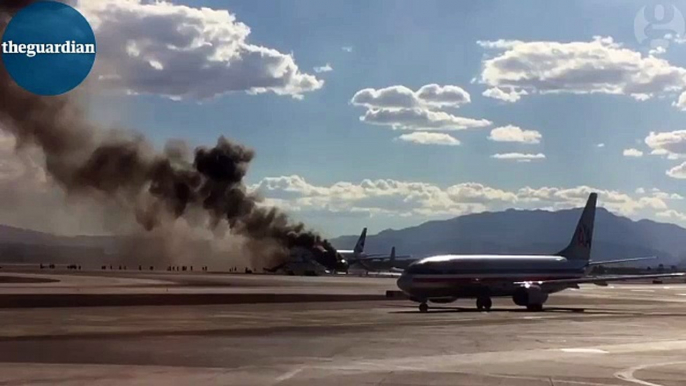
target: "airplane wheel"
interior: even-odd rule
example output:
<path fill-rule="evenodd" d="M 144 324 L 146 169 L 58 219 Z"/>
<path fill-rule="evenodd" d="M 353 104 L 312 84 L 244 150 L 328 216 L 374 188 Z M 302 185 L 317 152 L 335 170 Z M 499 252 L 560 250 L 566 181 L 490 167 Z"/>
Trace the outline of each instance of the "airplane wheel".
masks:
<path fill-rule="evenodd" d="M 486 311 L 490 311 L 490 310 L 492 306 L 492 301 L 490 297 L 484 299 L 484 307 Z"/>
<path fill-rule="evenodd" d="M 530 304 L 532 305 L 527 305 L 527 309 L 528 311 L 539 312 L 543 310 L 543 308 L 542 304 Z"/>
<path fill-rule="evenodd" d="M 419 311 L 423 313 L 427 312 L 428 310 L 428 305 L 425 303 L 421 303 L 419 306 Z"/>
<path fill-rule="evenodd" d="M 488 311 L 491 309 L 492 305 L 492 301 L 490 297 L 478 297 L 476 301 L 476 305 L 478 310 L 484 310 Z"/>

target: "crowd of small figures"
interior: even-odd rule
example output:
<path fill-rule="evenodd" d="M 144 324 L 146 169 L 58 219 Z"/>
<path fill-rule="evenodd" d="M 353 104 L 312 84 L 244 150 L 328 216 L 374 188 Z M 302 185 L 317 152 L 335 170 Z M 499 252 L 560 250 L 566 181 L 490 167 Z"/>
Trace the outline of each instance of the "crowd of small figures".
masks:
<path fill-rule="evenodd" d="M 166 271 L 175 272 L 194 272 L 194 266 L 179 266 L 171 265 L 166 267 Z M 102 265 L 100 270 L 128 270 L 128 267 L 125 265 L 111 265 Z M 152 271 L 156 270 L 154 266 L 148 266 L 138 265 L 138 271 L 142 271 L 147 270 Z M 40 264 L 40 269 L 54 269 L 56 268 L 55 264 Z M 67 269 L 72 270 L 80 270 L 82 269 L 81 265 L 71 264 L 66 267 Z M 238 267 L 231 267 L 228 272 L 235 273 L 239 272 Z M 208 266 L 201 266 L 200 269 L 203 273 L 208 271 Z M 243 272 L 248 274 L 253 273 L 253 271 L 246 267 Z"/>

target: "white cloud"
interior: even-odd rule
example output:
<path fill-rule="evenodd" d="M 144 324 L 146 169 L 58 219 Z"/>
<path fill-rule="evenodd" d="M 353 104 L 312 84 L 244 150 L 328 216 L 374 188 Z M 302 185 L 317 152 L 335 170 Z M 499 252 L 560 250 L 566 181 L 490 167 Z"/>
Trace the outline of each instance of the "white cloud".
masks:
<path fill-rule="evenodd" d="M 519 189 L 505 190 L 473 182 L 460 183 L 445 187 L 428 183 L 401 181 L 389 179 L 372 180 L 366 179 L 358 183 L 338 182 L 329 186 L 317 186 L 309 183 L 299 176 L 268 177 L 249 187 L 252 191 L 256 191 L 288 208 L 302 212 L 317 210 L 339 214 L 350 212 L 387 216 L 444 217 L 488 210 L 500 210 L 513 207 L 525 209 L 530 208 L 547 208 L 555 210 L 583 206 L 590 193 L 596 191 L 599 195 L 599 205 L 624 215 L 633 215 L 670 210 L 665 198 L 653 194 L 661 191 L 654 191 L 648 196 L 636 196 L 612 190 L 599 189 L 587 186 L 579 186 L 570 188 L 552 187 L 542 187 L 536 188 L 527 186 Z"/>
<path fill-rule="evenodd" d="M 500 39 L 496 41 L 484 41 L 478 40 L 476 44 L 486 49 L 507 50 L 512 49 L 518 45 L 523 44 L 523 41 L 515 40 L 510 40 Z"/>
<path fill-rule="evenodd" d="M 677 179 L 686 179 L 686 162 L 684 162 L 666 171 L 666 174 L 670 177 Z"/>
<path fill-rule="evenodd" d="M 668 210 L 656 213 L 656 216 L 659 217 L 671 220 L 684 221 L 686 221 L 686 214 L 677 211 L 672 209 L 671 209 L 669 210 Z"/>
<path fill-rule="evenodd" d="M 366 123 L 376 125 L 389 126 L 397 130 L 436 130 L 440 131 L 453 130 L 462 130 L 472 128 L 479 128 L 489 126 L 492 122 L 485 119 L 473 119 L 456 116 L 445 112 L 428 110 L 415 108 L 416 109 L 368 109 L 364 115 L 360 117 L 360 120 Z"/>
<path fill-rule="evenodd" d="M 529 162 L 533 160 L 541 159 L 545 159 L 545 155 L 541 153 L 534 154 L 526 153 L 519 153 L 513 152 L 511 153 L 500 153 L 492 155 L 491 157 L 497 159 L 508 160 L 512 160 L 520 162 Z"/>
<path fill-rule="evenodd" d="M 353 47 L 351 46 L 345 46 L 341 47 L 342 50 L 346 52 L 351 53 L 353 51 Z"/>
<path fill-rule="evenodd" d="M 604 148 L 605 146 L 605 144 L 603 143 L 598 143 L 596 146 L 599 148 Z"/>
<path fill-rule="evenodd" d="M 637 149 L 633 148 L 628 148 L 630 149 L 624 149 L 623 152 L 623 156 L 628 157 L 641 157 L 643 156 L 643 152 Z"/>
<path fill-rule="evenodd" d="M 257 191 L 267 197 L 276 197 L 282 199 L 284 190 L 289 198 L 289 206 L 299 208 L 302 212 L 311 209 L 324 209 L 331 212 L 338 212 L 355 210 L 399 216 L 433 216 L 456 215 L 485 210 L 488 203 L 507 203 L 516 200 L 516 194 L 475 183 L 457 184 L 444 189 L 432 184 L 417 182 L 407 182 L 388 179 L 378 180 L 364 179 L 360 183 L 338 182 L 328 187 L 306 184 L 302 178 L 295 176 L 266 178 L 249 188 L 253 191 Z M 299 191 L 300 197 L 292 194 Z"/>
<path fill-rule="evenodd" d="M 367 108 L 366 112 L 359 119 L 366 123 L 376 125 L 389 126 L 397 130 L 446 131 L 485 127 L 493 123 L 485 119 L 477 119 L 462 117 L 440 110 L 449 107 L 456 108 L 471 101 L 468 93 L 458 86 L 429 84 L 423 86 L 416 91 L 401 85 L 392 86 L 380 89 L 366 88 L 355 93 L 350 102 L 353 105 Z"/>
<path fill-rule="evenodd" d="M 631 215 L 642 209 L 663 209 L 667 208 L 666 203 L 661 199 L 657 197 L 644 197 L 634 198 L 627 194 L 617 191 L 593 188 L 588 186 L 579 186 L 574 188 L 563 188 L 547 187 L 536 189 L 527 187 L 519 190 L 518 197 L 521 200 L 542 203 L 548 203 L 552 208 L 557 209 L 577 206 L 583 206 L 588 196 L 592 192 L 597 192 L 599 195 L 599 205 L 624 215 Z"/>
<path fill-rule="evenodd" d="M 665 60 L 654 56 L 643 57 L 640 53 L 623 47 L 608 37 L 596 37 L 589 42 L 575 42 L 535 41 L 529 42 L 500 40 L 493 42 L 478 42 L 482 47 L 499 51 L 496 56 L 484 60 L 479 81 L 491 88 L 507 88 L 515 92 L 526 91 L 530 93 L 574 93 L 578 94 L 597 93 L 627 95 L 642 100 L 658 95 L 663 95 L 682 90 L 686 85 L 686 69 L 672 65 Z"/>
<path fill-rule="evenodd" d="M 323 66 L 315 67 L 313 68 L 316 73 L 320 73 L 329 72 L 333 71 L 333 69 L 329 63 L 328 63 Z"/>
<path fill-rule="evenodd" d="M 371 109 L 388 108 L 408 109 L 412 108 L 433 109 L 447 107 L 458 107 L 464 104 L 471 102 L 470 95 L 464 90 L 458 86 L 448 85 L 442 86 L 435 84 L 428 84 L 415 91 L 401 85 L 397 85 L 379 89 L 368 88 L 356 92 L 351 100 L 352 105 L 363 106 Z"/>
<path fill-rule="evenodd" d="M 673 102 L 672 105 L 682 111 L 686 111 L 686 92 L 682 92 L 679 96 L 677 101 Z"/>
<path fill-rule="evenodd" d="M 646 145 L 652 149 L 651 154 L 654 155 L 659 155 L 666 156 L 671 159 L 676 159 L 686 155 L 686 130 L 676 130 L 678 131 L 664 132 L 650 132 L 644 141 Z"/>
<path fill-rule="evenodd" d="M 665 34 L 664 39 L 666 39 L 678 45 L 680 45 L 686 43 L 686 36 L 678 35 L 680 34 L 674 34 L 669 33 Z"/>
<path fill-rule="evenodd" d="M 457 139 L 447 134 L 443 133 L 417 132 L 403 134 L 396 139 L 403 141 L 426 145 L 442 145 L 455 146 L 460 145 L 460 141 Z"/>
<path fill-rule="evenodd" d="M 363 106 L 369 108 L 415 108 L 420 106 L 421 102 L 413 90 L 401 85 L 379 89 L 367 88 L 355 93 L 350 102 L 352 104 L 358 106 Z"/>
<path fill-rule="evenodd" d="M 670 159 L 678 159 L 686 157 L 686 130 L 679 130 L 668 132 L 651 132 L 645 139 L 646 145 L 652 149 L 651 154 L 656 155 L 664 156 Z M 686 162 L 675 166 L 666 171 L 666 175 L 673 178 L 680 179 L 686 179 Z"/>
<path fill-rule="evenodd" d="M 662 55 L 662 54 L 666 53 L 666 49 L 663 47 L 662 46 L 658 46 L 658 47 L 649 50 L 649 55 L 657 56 L 658 55 Z"/>
<path fill-rule="evenodd" d="M 490 88 L 484 91 L 481 95 L 491 98 L 501 100 L 501 101 L 513 103 L 518 101 L 523 96 L 528 95 L 527 91 L 523 89 L 517 91 L 513 88 L 510 88 L 508 92 L 507 92 L 500 88 L 494 87 L 495 88 Z"/>
<path fill-rule="evenodd" d="M 646 193 L 646 190 L 642 187 L 640 187 L 635 190 L 636 195 L 637 194 L 641 194 L 641 195 Z"/>
<path fill-rule="evenodd" d="M 669 193 L 659 190 L 661 189 L 656 188 L 652 188 L 649 194 L 653 197 L 659 198 L 665 200 L 682 200 L 685 198 L 684 197 L 676 193 Z M 645 192 L 644 188 L 642 193 L 641 194 L 645 193 Z M 637 188 L 637 193 L 639 193 L 638 189 Z"/>
<path fill-rule="evenodd" d="M 652 96 L 651 94 L 641 93 L 636 93 L 629 95 L 633 98 L 638 101 L 644 101 L 648 100 L 652 98 Z"/>
<path fill-rule="evenodd" d="M 306 181 L 303 177 L 296 175 L 289 175 L 291 176 L 269 177 L 264 178 L 257 184 L 252 186 L 251 189 L 265 192 L 279 192 L 278 195 L 271 194 L 269 197 L 275 199 L 284 199 L 302 196 L 324 195 L 328 193 L 327 189 L 314 186 L 306 182 Z"/>
<path fill-rule="evenodd" d="M 78 6 L 94 27 L 98 44 L 98 59 L 94 71 L 99 74 L 98 78 L 105 86 L 132 94 L 154 94 L 176 99 L 194 98 L 199 99 L 211 98 L 230 92 L 244 91 L 253 94 L 270 92 L 302 99 L 303 94 L 322 88 L 324 82 L 312 75 L 301 72 L 296 63 L 292 54 L 285 54 L 271 48 L 249 43 L 250 28 L 228 11 L 192 7 L 163 2 L 101 0 L 97 1 L 80 1 Z"/>
<path fill-rule="evenodd" d="M 516 142 L 528 144 L 539 144 L 542 136 L 539 131 L 531 130 L 523 130 L 516 126 L 509 125 L 495 128 L 490 132 L 488 139 L 493 141 L 504 142 Z"/>
<path fill-rule="evenodd" d="M 458 86 L 450 85 L 441 86 L 436 84 L 429 84 L 423 86 L 417 91 L 416 95 L 418 98 L 425 106 L 433 108 L 453 107 L 457 107 L 471 102 L 470 95 L 465 90 Z"/>

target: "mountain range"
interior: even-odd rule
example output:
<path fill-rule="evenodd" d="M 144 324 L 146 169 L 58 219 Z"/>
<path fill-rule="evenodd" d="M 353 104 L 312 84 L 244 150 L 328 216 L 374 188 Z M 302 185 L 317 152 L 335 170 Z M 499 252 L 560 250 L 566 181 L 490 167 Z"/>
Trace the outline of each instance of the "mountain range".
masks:
<path fill-rule="evenodd" d="M 366 253 L 388 253 L 394 245 L 399 255 L 411 255 L 418 258 L 438 254 L 458 253 L 471 254 L 554 254 L 569 243 L 581 212 L 581 208 L 551 212 L 540 210 L 519 210 L 511 209 L 499 212 L 485 212 L 466 215 L 446 220 L 431 221 L 415 226 L 397 230 L 389 229 L 367 237 Z M 592 259 L 597 261 L 646 256 L 658 256 L 657 260 L 642 264 L 686 265 L 686 229 L 674 224 L 643 220 L 635 221 L 612 213 L 603 208 L 597 208 L 592 251 Z M 85 261 L 108 257 L 115 246 L 122 239 L 114 236 L 61 236 L 3 225 L 0 225 L 0 262 L 28 262 L 48 256 L 53 260 L 73 261 L 74 256 L 80 256 Z M 337 249 L 352 249 L 359 235 L 347 235 L 330 240 Z"/>
<path fill-rule="evenodd" d="M 519 210 L 511 209 L 499 212 L 485 212 L 466 215 L 446 220 L 430 221 L 417 226 L 396 230 L 389 229 L 367 237 L 366 253 L 387 253 L 394 245 L 399 255 L 411 255 L 417 258 L 438 254 L 555 254 L 569 243 L 581 213 L 581 208 L 551 212 L 542 210 Z M 686 261 L 686 229 L 674 224 L 643 220 L 636 221 L 614 214 L 603 208 L 598 208 L 596 213 L 592 251 L 592 259 L 597 261 L 657 255 L 658 259 L 648 264 L 680 265 Z M 330 240 L 336 248 L 351 249 L 359 235 L 348 235 Z"/>

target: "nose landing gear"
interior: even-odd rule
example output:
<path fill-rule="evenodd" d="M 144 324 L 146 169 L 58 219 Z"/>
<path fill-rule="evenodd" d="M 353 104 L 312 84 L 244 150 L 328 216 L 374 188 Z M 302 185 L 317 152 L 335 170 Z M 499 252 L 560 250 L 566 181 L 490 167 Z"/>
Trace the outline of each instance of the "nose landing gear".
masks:
<path fill-rule="evenodd" d="M 481 296 L 483 297 L 478 297 L 476 301 L 476 306 L 478 310 L 483 310 L 490 311 L 490 310 L 492 306 L 492 301 L 490 297 L 486 296 Z"/>
<path fill-rule="evenodd" d="M 419 305 L 419 311 L 423 313 L 427 312 L 428 310 L 428 306 L 426 302 L 424 302 Z"/>

